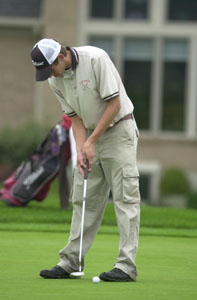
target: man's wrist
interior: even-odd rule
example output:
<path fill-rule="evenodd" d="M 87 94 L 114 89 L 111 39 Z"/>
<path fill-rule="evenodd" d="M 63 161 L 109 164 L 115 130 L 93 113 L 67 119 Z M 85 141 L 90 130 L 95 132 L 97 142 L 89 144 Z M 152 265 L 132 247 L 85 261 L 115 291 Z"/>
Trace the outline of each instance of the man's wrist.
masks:
<path fill-rule="evenodd" d="M 88 137 L 87 141 L 90 143 L 95 145 L 97 140 L 96 135 L 95 137 L 92 133 L 92 135 Z"/>
<path fill-rule="evenodd" d="M 83 145 L 81 146 L 76 146 L 77 153 L 82 153 L 83 149 Z"/>

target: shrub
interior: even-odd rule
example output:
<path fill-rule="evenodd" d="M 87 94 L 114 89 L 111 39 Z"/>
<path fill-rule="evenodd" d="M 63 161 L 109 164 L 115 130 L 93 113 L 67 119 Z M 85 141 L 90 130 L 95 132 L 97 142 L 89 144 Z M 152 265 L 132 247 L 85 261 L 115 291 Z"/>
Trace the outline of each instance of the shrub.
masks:
<path fill-rule="evenodd" d="M 190 184 L 188 179 L 184 171 L 178 168 L 168 168 L 170 169 L 166 169 L 162 175 L 160 185 L 160 191 L 162 195 L 188 195 L 190 192 Z"/>
<path fill-rule="evenodd" d="M 194 192 L 190 194 L 188 200 L 188 207 L 193 209 L 197 209 L 197 192 Z"/>
<path fill-rule="evenodd" d="M 46 127 L 42 127 L 37 124 L 33 123 L 29 123 L 27 124 L 23 124 L 23 126 L 20 126 L 15 129 L 8 127 L 6 127 L 0 130 L 0 164 L 10 166 L 15 168 L 17 166 L 23 161 L 29 160 L 33 152 L 46 135 L 48 131 Z"/>

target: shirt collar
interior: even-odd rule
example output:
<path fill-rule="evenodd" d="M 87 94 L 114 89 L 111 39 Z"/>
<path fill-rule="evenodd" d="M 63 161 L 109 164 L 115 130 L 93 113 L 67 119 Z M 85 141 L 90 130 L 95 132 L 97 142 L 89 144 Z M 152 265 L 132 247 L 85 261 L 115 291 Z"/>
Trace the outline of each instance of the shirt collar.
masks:
<path fill-rule="evenodd" d="M 72 70 L 75 70 L 76 69 L 79 62 L 79 57 L 77 51 L 75 49 L 68 46 L 65 48 L 71 52 L 72 62 Z"/>

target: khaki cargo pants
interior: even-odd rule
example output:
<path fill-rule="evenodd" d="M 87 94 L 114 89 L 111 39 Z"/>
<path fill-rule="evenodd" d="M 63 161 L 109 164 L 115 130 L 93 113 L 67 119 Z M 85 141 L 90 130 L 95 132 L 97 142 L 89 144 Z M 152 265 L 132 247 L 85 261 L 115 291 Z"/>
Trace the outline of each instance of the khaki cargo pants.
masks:
<path fill-rule="evenodd" d="M 87 194 L 84 229 L 82 262 L 84 262 L 84 257 L 91 245 L 95 237 L 102 220 L 109 195 L 110 189 L 112 192 L 114 205 L 120 236 L 119 249 L 119 253 L 116 261 L 114 267 L 118 268 L 129 274 L 132 279 L 136 280 L 137 273 L 135 261 L 138 244 L 139 231 L 140 209 L 139 175 L 136 163 L 136 154 L 138 135 L 135 120 L 129 119 L 120 122 L 114 126 L 109 128 L 99 139 L 96 145 L 96 154 L 91 173 L 89 173 L 87 184 Z M 68 272 L 78 271 L 78 264 L 79 248 L 83 187 L 83 179 L 76 166 L 74 177 L 74 183 L 72 200 L 74 207 L 70 235 L 68 243 L 65 248 L 60 251 L 60 260 L 59 265 Z"/>

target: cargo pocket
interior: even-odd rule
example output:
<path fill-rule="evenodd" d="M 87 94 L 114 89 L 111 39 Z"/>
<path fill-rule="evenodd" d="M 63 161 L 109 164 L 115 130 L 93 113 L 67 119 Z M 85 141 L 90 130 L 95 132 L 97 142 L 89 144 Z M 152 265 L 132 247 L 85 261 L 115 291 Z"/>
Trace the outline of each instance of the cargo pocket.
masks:
<path fill-rule="evenodd" d="M 122 189 L 123 197 L 123 202 L 130 203 L 136 203 L 140 202 L 139 182 L 139 175 L 138 168 L 135 166 L 131 166 L 123 168 L 123 185 L 122 183 L 123 191 Z"/>

